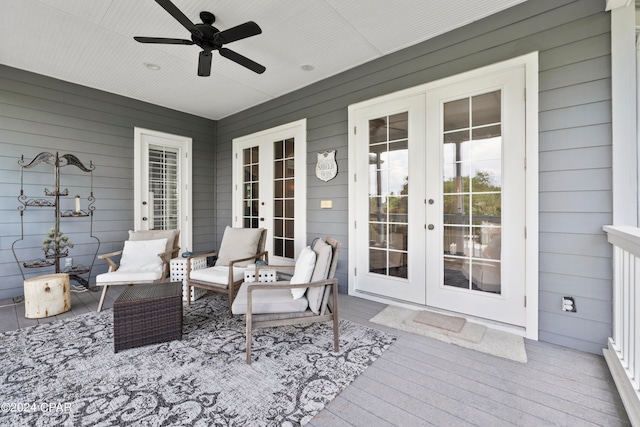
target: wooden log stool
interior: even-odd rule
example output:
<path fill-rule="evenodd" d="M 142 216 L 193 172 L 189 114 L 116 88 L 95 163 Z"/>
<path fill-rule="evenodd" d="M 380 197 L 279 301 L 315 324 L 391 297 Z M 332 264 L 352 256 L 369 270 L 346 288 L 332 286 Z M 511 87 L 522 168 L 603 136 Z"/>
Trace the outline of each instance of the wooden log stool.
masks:
<path fill-rule="evenodd" d="M 25 317 L 32 319 L 43 318 L 63 313 L 69 310 L 71 305 L 69 275 L 65 273 L 58 273 L 28 278 L 24 282 Z"/>

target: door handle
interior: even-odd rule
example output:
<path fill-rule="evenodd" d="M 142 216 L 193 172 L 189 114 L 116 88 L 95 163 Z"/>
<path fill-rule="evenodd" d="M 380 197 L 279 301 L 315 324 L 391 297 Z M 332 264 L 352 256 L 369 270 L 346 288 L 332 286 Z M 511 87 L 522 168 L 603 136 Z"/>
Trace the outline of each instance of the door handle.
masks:
<path fill-rule="evenodd" d="M 147 221 L 147 217 L 142 217 L 143 222 L 144 221 Z"/>
<path fill-rule="evenodd" d="M 258 220 L 262 221 L 265 221 L 265 218 L 262 217 Z"/>
<path fill-rule="evenodd" d="M 430 230 L 433 230 L 435 228 L 433 224 L 430 224 L 426 227 Z"/>

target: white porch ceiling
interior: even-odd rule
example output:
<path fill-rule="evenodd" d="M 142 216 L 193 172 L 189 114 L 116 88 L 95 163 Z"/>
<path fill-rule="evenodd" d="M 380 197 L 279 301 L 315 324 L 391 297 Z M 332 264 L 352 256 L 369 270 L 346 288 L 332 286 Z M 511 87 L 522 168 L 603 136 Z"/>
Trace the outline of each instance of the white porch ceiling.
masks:
<path fill-rule="evenodd" d="M 262 29 L 262 34 L 232 43 L 228 47 L 267 67 L 266 73 L 258 75 L 214 52 L 211 77 L 197 77 L 199 47 L 195 46 L 142 44 L 133 40 L 133 35 L 190 39 L 188 31 L 153 0 L 0 0 L 0 63 L 17 68 L 140 100 L 211 119 L 220 119 L 393 52 L 426 40 L 520 3 L 524 0 L 172 0 L 194 24 L 200 22 L 199 13 L 205 9 L 216 15 L 216 28 L 223 30 L 253 19 Z M 158 64 L 162 69 L 156 71 L 148 70 L 142 63 Z M 303 64 L 313 65 L 313 71 L 302 71 Z"/>

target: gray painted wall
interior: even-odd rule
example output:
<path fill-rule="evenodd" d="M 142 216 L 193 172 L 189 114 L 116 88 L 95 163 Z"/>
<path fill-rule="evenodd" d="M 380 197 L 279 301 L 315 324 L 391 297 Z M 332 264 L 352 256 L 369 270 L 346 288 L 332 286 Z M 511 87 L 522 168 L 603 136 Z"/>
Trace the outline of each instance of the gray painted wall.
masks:
<path fill-rule="evenodd" d="M 348 216 L 347 105 L 470 70 L 534 51 L 539 51 L 540 83 L 540 159 L 540 297 L 540 339 L 599 354 L 611 332 L 611 289 L 612 283 L 611 250 L 600 227 L 612 220 L 611 186 L 610 21 L 602 0 L 556 1 L 530 1 L 436 38 L 363 65 L 280 98 L 218 121 L 217 162 L 217 241 L 221 238 L 224 225 L 231 223 L 231 142 L 234 138 L 304 118 L 308 118 L 308 240 L 330 233 L 345 244 L 338 268 L 341 291 L 346 291 L 348 264 Z M 314 176 L 315 153 L 336 148 L 339 176 L 326 184 Z M 563 294 L 576 297 L 577 314 L 561 312 L 560 298 Z M 320 199 L 334 199 L 333 211 L 319 210 Z"/>
<path fill-rule="evenodd" d="M 17 162 L 23 154 L 28 162 L 37 154 L 44 151 L 75 154 L 85 165 L 92 161 L 95 166 L 94 177 L 95 212 L 94 217 L 94 234 L 101 240 L 100 253 L 120 250 L 129 230 L 133 228 L 133 194 L 134 174 L 133 147 L 134 127 L 141 127 L 191 137 L 193 141 L 193 202 L 194 250 L 203 252 L 212 249 L 215 241 L 215 146 L 216 122 L 161 107 L 0 65 L 0 278 L 0 299 L 23 295 L 23 281 L 11 250 L 12 242 L 20 237 L 20 220 L 18 206 L 20 168 Z M 26 249 L 31 258 L 42 258 L 41 243 L 42 237 L 53 225 L 54 218 L 50 209 L 30 209 L 25 214 L 25 241 L 30 240 L 35 243 L 35 249 Z M 69 251 L 75 262 L 91 263 L 84 254 L 87 225 L 87 219 L 63 219 L 60 228 L 78 245 Z M 53 168 L 37 167 L 27 178 L 41 185 L 30 186 L 28 196 L 43 197 L 43 186 L 53 186 Z M 75 167 L 65 167 L 62 172 L 61 184 L 73 195 L 76 188 L 85 189 L 88 185 L 87 175 L 74 171 Z M 106 272 L 106 263 L 97 259 L 92 275 Z M 52 268 L 27 270 L 28 276 L 54 272 Z"/>

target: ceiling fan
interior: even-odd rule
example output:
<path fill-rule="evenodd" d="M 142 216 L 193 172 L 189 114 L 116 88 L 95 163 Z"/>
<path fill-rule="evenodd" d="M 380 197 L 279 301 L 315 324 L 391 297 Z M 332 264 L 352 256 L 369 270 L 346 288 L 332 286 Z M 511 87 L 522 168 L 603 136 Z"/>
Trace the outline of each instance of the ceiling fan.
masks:
<path fill-rule="evenodd" d="M 198 71 L 198 76 L 209 76 L 211 71 L 212 51 L 216 50 L 223 56 L 259 74 L 263 73 L 266 68 L 250 59 L 222 46 L 226 44 L 262 33 L 261 29 L 253 20 L 223 31 L 220 31 L 211 25 L 215 22 L 215 17 L 212 13 L 205 11 L 200 12 L 201 23 L 195 24 L 188 18 L 169 0 L 154 0 L 191 33 L 191 40 L 183 39 L 148 37 L 133 37 L 137 41 L 143 43 L 196 45 L 203 49 L 199 56 Z"/>

